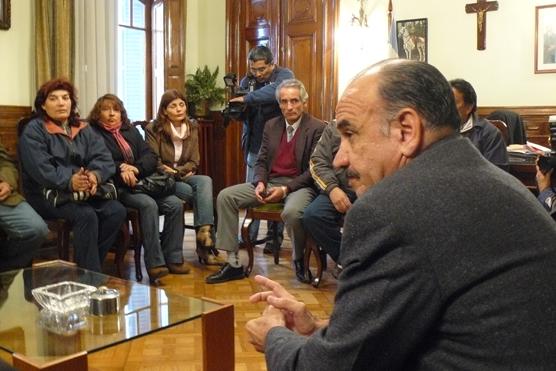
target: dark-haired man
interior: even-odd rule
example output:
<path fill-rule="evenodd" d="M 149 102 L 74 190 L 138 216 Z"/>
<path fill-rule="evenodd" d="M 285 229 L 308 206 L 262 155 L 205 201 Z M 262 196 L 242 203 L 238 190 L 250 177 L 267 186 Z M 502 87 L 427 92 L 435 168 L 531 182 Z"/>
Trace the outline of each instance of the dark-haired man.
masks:
<path fill-rule="evenodd" d="M 505 170 L 509 170 L 509 160 L 505 143 L 501 133 L 497 128 L 485 119 L 479 118 L 476 113 L 477 107 L 477 95 L 472 85 L 468 82 L 462 79 L 455 79 L 450 81 L 457 108 L 462 121 L 460 129 L 460 133 L 469 139 L 473 144 L 483 155 L 486 159 Z"/>
<path fill-rule="evenodd" d="M 344 270 L 340 276 L 334 310 L 329 321 L 318 320 L 278 283 L 261 276 L 255 278 L 267 290 L 253 295 L 251 301 L 265 301 L 268 305 L 260 318 L 249 321 L 246 328 L 256 349 L 265 352 L 268 370 L 463 370 L 556 370 L 556 318 L 552 309 L 556 300 L 556 244 L 556 226 L 531 193 L 514 177 L 485 160 L 469 141 L 459 135 L 460 120 L 450 85 L 437 69 L 427 63 L 405 60 L 388 60 L 365 69 L 348 85 L 335 110 L 342 141 L 334 165 L 346 167 L 359 182 L 354 187 L 359 197 L 346 216 L 342 241 L 342 261 Z"/>

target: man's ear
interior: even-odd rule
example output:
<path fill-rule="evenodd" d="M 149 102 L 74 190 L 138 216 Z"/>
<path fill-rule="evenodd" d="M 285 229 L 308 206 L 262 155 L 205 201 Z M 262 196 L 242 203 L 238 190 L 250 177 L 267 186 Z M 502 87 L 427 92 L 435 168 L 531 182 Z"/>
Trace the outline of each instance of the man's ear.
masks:
<path fill-rule="evenodd" d="M 424 129 L 422 120 L 416 111 L 410 108 L 405 108 L 398 114 L 398 118 L 400 133 L 400 150 L 403 155 L 408 158 L 413 158 L 420 152 L 424 142 Z"/>

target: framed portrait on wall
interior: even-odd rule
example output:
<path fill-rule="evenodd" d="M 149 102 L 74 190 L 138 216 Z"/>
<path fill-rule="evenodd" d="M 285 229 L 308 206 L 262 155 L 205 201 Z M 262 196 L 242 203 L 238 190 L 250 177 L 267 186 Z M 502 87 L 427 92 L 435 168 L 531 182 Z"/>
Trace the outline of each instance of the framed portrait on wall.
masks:
<path fill-rule="evenodd" d="M 550 5 L 536 6 L 535 53 L 535 73 L 556 73 L 556 4 Z"/>
<path fill-rule="evenodd" d="M 11 12 L 10 5 L 10 0 L 0 0 L 0 29 L 7 30 L 10 28 L 11 24 L 11 18 L 10 20 Z"/>
<path fill-rule="evenodd" d="M 396 22 L 398 49 L 398 54 L 400 58 L 408 59 L 426 62 L 428 61 L 428 50 L 427 27 L 427 18 L 422 18 L 420 19 L 400 20 Z"/>

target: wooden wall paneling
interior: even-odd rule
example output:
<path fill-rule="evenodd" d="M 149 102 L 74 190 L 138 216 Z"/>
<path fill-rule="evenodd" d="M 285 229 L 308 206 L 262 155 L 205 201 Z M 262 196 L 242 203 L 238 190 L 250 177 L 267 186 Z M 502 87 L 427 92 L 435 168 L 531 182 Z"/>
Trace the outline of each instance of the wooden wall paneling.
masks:
<path fill-rule="evenodd" d="M 556 106 L 486 106 L 477 108 L 478 116 L 483 117 L 496 110 L 508 110 L 516 112 L 521 116 L 526 128 L 527 136 L 528 140 L 532 142 L 537 143 L 546 147 L 550 147 L 550 133 L 548 121 L 550 115 L 556 115 Z"/>
<path fill-rule="evenodd" d="M 20 119 L 31 114 L 31 107 L 27 106 L 0 106 L 0 140 L 10 155 L 15 158 L 17 157 L 17 124 Z"/>
<path fill-rule="evenodd" d="M 185 75 L 185 26 L 184 21 L 185 3 L 181 0 L 165 0 L 164 5 L 164 11 L 165 15 L 164 20 L 164 30 L 165 78 L 165 89 L 176 89 L 180 91 L 184 91 Z"/>

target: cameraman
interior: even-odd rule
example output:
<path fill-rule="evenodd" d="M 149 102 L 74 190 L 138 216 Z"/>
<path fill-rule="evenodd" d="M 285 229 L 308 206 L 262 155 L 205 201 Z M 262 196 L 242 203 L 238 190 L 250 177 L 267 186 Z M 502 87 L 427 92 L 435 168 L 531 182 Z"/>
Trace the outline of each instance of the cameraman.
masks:
<path fill-rule="evenodd" d="M 276 87 L 284 80 L 295 78 L 293 72 L 286 68 L 280 67 L 273 63 L 273 53 L 265 46 L 256 46 L 248 53 L 248 62 L 249 70 L 247 74 L 240 82 L 240 90 L 249 92 L 245 95 L 233 98 L 229 102 L 241 102 L 246 104 L 246 114 L 243 126 L 241 145 L 246 159 L 246 182 L 252 182 L 254 175 L 254 167 L 261 144 L 263 131 L 266 122 L 271 119 L 283 115 L 276 99 Z M 280 247 L 283 234 L 283 224 L 268 222 L 268 236 L 272 235 L 272 228 L 278 227 L 279 241 L 275 241 Z M 250 236 L 254 242 L 257 236 L 259 223 L 256 221 L 251 224 Z M 270 246 L 268 242 L 264 249 L 269 252 Z"/>
<path fill-rule="evenodd" d="M 536 178 L 539 194 L 538 199 L 546 210 L 549 211 L 550 215 L 556 220 L 556 191 L 551 183 L 551 177 L 555 169 L 550 170 L 545 173 L 542 172 L 537 164 Z"/>
<path fill-rule="evenodd" d="M 246 116 L 243 127 L 242 138 L 242 148 L 246 157 L 247 166 L 246 171 L 246 181 L 251 182 L 253 178 L 253 168 L 261 143 L 264 126 L 267 121 L 282 114 L 275 95 L 276 87 L 284 80 L 293 78 L 294 76 L 292 71 L 286 68 L 280 67 L 273 63 L 273 54 L 266 46 L 256 46 L 249 51 L 248 58 L 249 71 L 240 83 L 240 89 L 249 92 L 245 95 L 231 99 L 230 102 L 241 102 L 246 104 L 247 108 Z"/>

